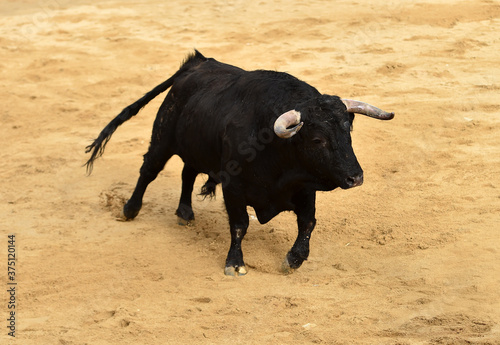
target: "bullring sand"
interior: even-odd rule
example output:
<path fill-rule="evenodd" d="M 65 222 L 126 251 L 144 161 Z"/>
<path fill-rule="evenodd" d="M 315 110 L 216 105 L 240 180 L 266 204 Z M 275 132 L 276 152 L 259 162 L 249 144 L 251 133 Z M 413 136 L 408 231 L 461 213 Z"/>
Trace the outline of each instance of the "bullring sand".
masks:
<path fill-rule="evenodd" d="M 17 267 L 16 339 L 7 336 L 7 292 L 0 293 L 0 343 L 5 344 L 323 344 L 500 344 L 500 117 L 500 2 L 491 0 L 365 1 L 177 1 L 119 1 L 15 0 L 0 3 L 0 92 L 1 96 L 0 209 L 0 290 L 7 290 L 7 233 L 16 233 Z M 174 214 L 179 197 L 182 162 L 175 157 L 148 190 L 141 214 L 132 222 L 118 222 L 115 217 L 132 192 L 162 96 L 117 131 L 90 177 L 85 176 L 85 147 L 121 109 L 170 76 L 193 47 L 210 57 L 247 69 L 272 69 L 291 73 L 325 93 L 359 99 L 396 113 L 395 120 L 384 122 L 358 116 L 354 124 L 353 147 L 365 172 L 365 184 L 359 188 L 317 194 L 317 226 L 312 238 L 310 259 L 295 273 L 283 276 L 278 269 L 297 233 L 293 214 L 283 214 L 263 226 L 253 218 L 243 245 L 249 275 L 236 279 L 222 275 L 230 239 L 221 190 L 214 201 L 195 199 L 196 225 L 179 227 Z M 200 176 L 195 184 L 198 191 L 206 178 Z"/>

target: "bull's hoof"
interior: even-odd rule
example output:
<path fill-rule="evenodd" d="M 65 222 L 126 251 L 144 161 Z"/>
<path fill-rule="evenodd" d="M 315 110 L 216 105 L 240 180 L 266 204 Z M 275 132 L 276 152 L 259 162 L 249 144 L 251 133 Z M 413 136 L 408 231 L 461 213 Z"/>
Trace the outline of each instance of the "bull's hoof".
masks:
<path fill-rule="evenodd" d="M 127 221 L 132 220 L 138 215 L 142 205 L 141 203 L 138 207 L 136 206 L 132 206 L 129 200 L 124 206 L 122 211 L 120 215 L 123 220 Z"/>
<path fill-rule="evenodd" d="M 124 221 L 122 222 L 128 221 L 128 220 L 125 215 L 123 211 L 123 208 L 117 216 L 116 215 L 116 220 L 119 221 Z"/>
<path fill-rule="evenodd" d="M 177 218 L 177 223 L 182 226 L 192 226 L 194 223 L 194 219 L 187 220 L 179 216 Z"/>
<path fill-rule="evenodd" d="M 295 270 L 299 268 L 306 259 L 297 255 L 295 255 L 291 250 L 286 256 L 284 261 L 282 265 L 282 272 L 285 274 L 290 274 L 294 272 Z"/>
<path fill-rule="evenodd" d="M 122 221 L 130 221 L 134 219 L 137 216 L 138 212 L 134 215 L 133 216 L 129 214 L 128 217 L 124 211 L 123 209 L 118 216 L 117 219 L 117 220 Z"/>
<path fill-rule="evenodd" d="M 296 269 L 291 267 L 289 262 L 288 259 L 288 255 L 283 262 L 281 268 L 282 273 L 286 275 L 292 274 Z"/>
<path fill-rule="evenodd" d="M 235 266 L 237 267 L 231 266 L 226 266 L 224 272 L 226 276 L 242 276 L 247 274 L 247 271 L 245 266 Z"/>
<path fill-rule="evenodd" d="M 195 217 L 192 209 L 191 206 L 186 205 L 182 204 L 179 204 L 179 206 L 175 213 L 178 217 L 178 224 L 184 226 L 188 225 L 192 225 L 194 222 Z"/>

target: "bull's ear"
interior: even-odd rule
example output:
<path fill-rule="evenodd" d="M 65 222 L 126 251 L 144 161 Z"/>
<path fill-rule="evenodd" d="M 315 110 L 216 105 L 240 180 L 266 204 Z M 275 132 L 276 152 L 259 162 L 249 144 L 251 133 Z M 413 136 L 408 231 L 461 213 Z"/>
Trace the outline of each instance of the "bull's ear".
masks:
<path fill-rule="evenodd" d="M 355 114 L 353 113 L 349 113 L 350 126 L 350 130 L 352 133 L 353 129 L 353 123 L 355 118 Z"/>

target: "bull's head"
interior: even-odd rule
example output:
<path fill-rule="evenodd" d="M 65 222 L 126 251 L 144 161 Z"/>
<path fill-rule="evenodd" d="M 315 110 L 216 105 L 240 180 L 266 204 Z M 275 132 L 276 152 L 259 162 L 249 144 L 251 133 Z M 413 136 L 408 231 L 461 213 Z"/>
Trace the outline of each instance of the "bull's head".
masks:
<path fill-rule="evenodd" d="M 389 113 L 363 102 L 339 98 L 335 96 L 324 95 L 299 105 L 295 109 L 284 113 L 274 122 L 274 131 L 279 138 L 290 138 L 300 132 L 300 147 L 297 158 L 301 160 L 309 172 L 317 178 L 320 185 L 326 190 L 338 187 L 345 189 L 361 185 L 363 181 L 363 172 L 352 149 L 350 132 L 354 118 L 354 113 L 360 114 L 382 120 L 389 120 L 394 117 L 394 113 Z"/>

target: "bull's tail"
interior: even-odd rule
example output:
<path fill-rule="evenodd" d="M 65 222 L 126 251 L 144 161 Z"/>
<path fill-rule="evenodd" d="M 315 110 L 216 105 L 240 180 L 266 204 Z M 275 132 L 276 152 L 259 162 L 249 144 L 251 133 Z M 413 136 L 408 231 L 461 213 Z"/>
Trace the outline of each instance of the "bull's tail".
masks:
<path fill-rule="evenodd" d="M 112 135 L 119 126 L 134 116 L 146 105 L 157 96 L 165 91 L 172 86 L 176 78 L 192 65 L 206 60 L 206 58 L 200 53 L 196 50 L 195 53 L 189 56 L 185 61 L 182 67 L 173 75 L 167 80 L 157 86 L 134 103 L 123 109 L 121 113 L 112 120 L 101 132 L 98 137 L 94 140 L 92 144 L 86 147 L 86 153 L 91 152 L 91 156 L 85 164 L 89 175 L 92 171 L 94 161 L 101 156 L 104 152 L 105 147 Z"/>
<path fill-rule="evenodd" d="M 94 161 L 101 156 L 104 152 L 105 147 L 112 135 L 119 126 L 134 116 L 146 105 L 157 96 L 168 89 L 172 85 L 177 73 L 170 78 L 147 93 L 141 98 L 132 104 L 123 109 L 120 114 L 113 119 L 101 132 L 98 137 L 94 140 L 92 144 L 86 147 L 86 153 L 91 152 L 91 156 L 85 164 L 89 175 L 92 171 Z"/>

